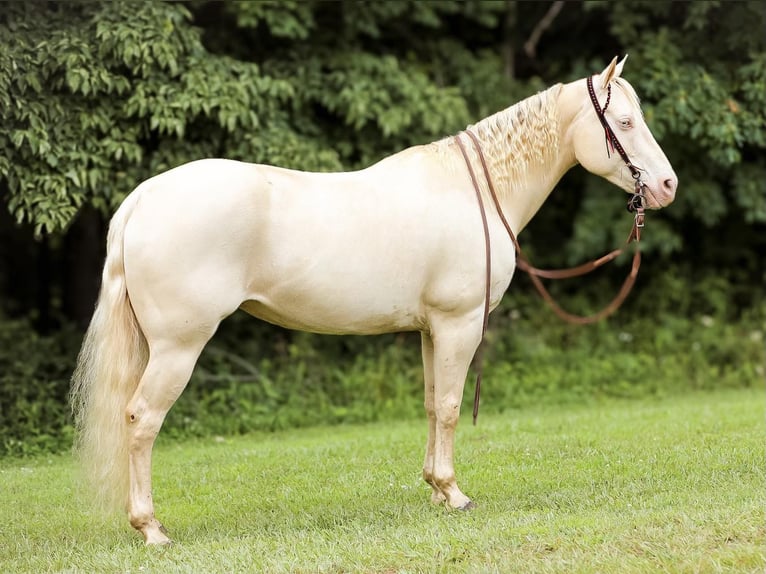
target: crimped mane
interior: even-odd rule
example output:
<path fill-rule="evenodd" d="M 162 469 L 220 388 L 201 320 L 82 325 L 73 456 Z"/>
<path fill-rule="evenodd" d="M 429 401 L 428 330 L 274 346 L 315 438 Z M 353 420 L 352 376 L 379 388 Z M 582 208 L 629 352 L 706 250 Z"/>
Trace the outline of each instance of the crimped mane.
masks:
<path fill-rule="evenodd" d="M 553 155 L 558 152 L 559 117 L 557 104 L 562 85 L 556 84 L 548 89 L 521 101 L 468 127 L 478 136 L 497 192 L 501 197 L 513 193 L 515 189 L 523 188 L 531 176 L 539 175 L 539 170 L 530 168 L 547 164 Z M 460 154 L 455 155 L 451 150 L 454 145 L 453 137 L 434 142 L 436 152 L 443 156 L 446 162 L 460 169 L 464 168 Z M 480 166 L 479 159 L 472 145 L 466 145 L 473 165 Z M 480 180 L 483 192 L 487 191 L 483 176 Z"/>

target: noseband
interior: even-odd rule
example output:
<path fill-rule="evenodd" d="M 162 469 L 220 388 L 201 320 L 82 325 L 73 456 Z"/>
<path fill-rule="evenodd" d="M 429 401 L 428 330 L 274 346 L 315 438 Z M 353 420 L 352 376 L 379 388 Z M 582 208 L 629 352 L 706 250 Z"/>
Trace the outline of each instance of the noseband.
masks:
<path fill-rule="evenodd" d="M 610 148 L 618 153 L 630 171 L 634 181 L 634 190 L 627 204 L 628 211 L 635 214 L 632 228 L 625 245 L 635 241 L 636 246 L 630 271 L 618 293 L 610 303 L 598 313 L 590 316 L 577 316 L 562 309 L 555 301 L 542 283 L 540 278 L 561 279 L 579 276 L 590 272 L 615 258 L 625 251 L 625 247 L 616 249 L 597 259 L 573 268 L 558 270 L 547 270 L 536 268 L 527 260 L 513 231 L 505 217 L 491 179 L 489 170 L 479 141 L 475 134 L 468 129 L 464 132 L 472 142 L 480 160 L 493 203 L 501 221 L 514 245 L 517 256 L 517 267 L 528 273 L 534 285 L 543 298 L 561 318 L 569 322 L 580 324 L 590 324 L 612 314 L 624 301 L 635 282 L 640 265 L 641 257 L 639 246 L 641 230 L 644 226 L 644 190 L 646 186 L 641 179 L 641 172 L 631 161 L 605 117 L 605 113 L 611 99 L 611 85 L 607 85 L 607 101 L 603 108 L 599 104 L 593 86 L 592 77 L 587 77 L 588 91 L 594 108 L 601 123 L 604 128 L 608 155 Z M 487 329 L 490 301 L 491 259 L 488 223 L 478 181 L 460 134 L 454 138 L 464 158 L 476 195 L 482 220 L 485 242 L 485 260 L 486 270 L 485 293 L 482 333 L 482 342 Z M 481 343 L 477 354 L 478 370 L 475 389 L 473 411 L 473 423 L 476 424 L 479 406 L 482 374 L 482 347 Z"/>

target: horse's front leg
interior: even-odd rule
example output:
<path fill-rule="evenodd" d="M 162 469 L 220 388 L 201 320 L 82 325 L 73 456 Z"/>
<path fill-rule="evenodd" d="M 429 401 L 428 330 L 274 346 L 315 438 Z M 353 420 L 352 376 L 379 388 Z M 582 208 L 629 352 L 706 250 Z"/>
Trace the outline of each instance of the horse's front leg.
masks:
<path fill-rule="evenodd" d="M 433 368 L 434 354 L 433 342 L 430 335 L 423 332 L 421 336 L 421 345 L 424 375 L 425 397 L 424 404 L 428 421 L 428 434 L 423 471 L 423 479 L 433 488 L 431 503 L 438 504 L 445 502 L 446 498 L 440 489 L 434 484 L 433 471 L 435 451 L 436 429 L 436 417 L 434 393 L 434 372 Z"/>
<path fill-rule="evenodd" d="M 426 406 L 429 416 L 429 438 L 423 478 L 435 489 L 431 499 L 436 502 L 445 500 L 447 507 L 466 510 L 472 507 L 474 503 L 458 488 L 454 467 L 454 436 L 459 417 L 465 381 L 470 363 L 481 340 L 481 323 L 467 318 L 451 318 L 433 322 L 431 331 L 433 384 L 429 404 L 428 375 L 426 375 Z M 427 368 L 425 357 L 426 344 L 424 342 L 424 364 Z M 433 415 L 429 409 L 430 403 Z"/>

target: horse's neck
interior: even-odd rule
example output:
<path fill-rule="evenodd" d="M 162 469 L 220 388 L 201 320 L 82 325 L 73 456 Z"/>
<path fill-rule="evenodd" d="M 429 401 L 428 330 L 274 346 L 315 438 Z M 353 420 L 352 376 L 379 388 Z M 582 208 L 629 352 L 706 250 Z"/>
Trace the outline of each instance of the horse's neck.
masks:
<path fill-rule="evenodd" d="M 557 85 L 481 121 L 471 128 L 478 137 L 489 168 L 490 174 L 504 214 L 517 236 L 540 208 L 562 176 L 574 164 L 574 156 L 564 143 L 565 123 L 570 120 L 559 109 L 558 102 L 563 86 Z"/>

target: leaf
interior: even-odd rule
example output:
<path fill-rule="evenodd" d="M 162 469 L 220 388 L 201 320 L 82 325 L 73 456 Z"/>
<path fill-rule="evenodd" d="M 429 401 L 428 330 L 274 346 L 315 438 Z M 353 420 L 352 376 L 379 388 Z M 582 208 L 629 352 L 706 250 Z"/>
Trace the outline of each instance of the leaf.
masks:
<path fill-rule="evenodd" d="M 81 187 L 81 182 L 79 177 L 77 173 L 74 169 L 70 169 L 64 174 L 66 178 L 73 182 L 77 187 Z"/>

